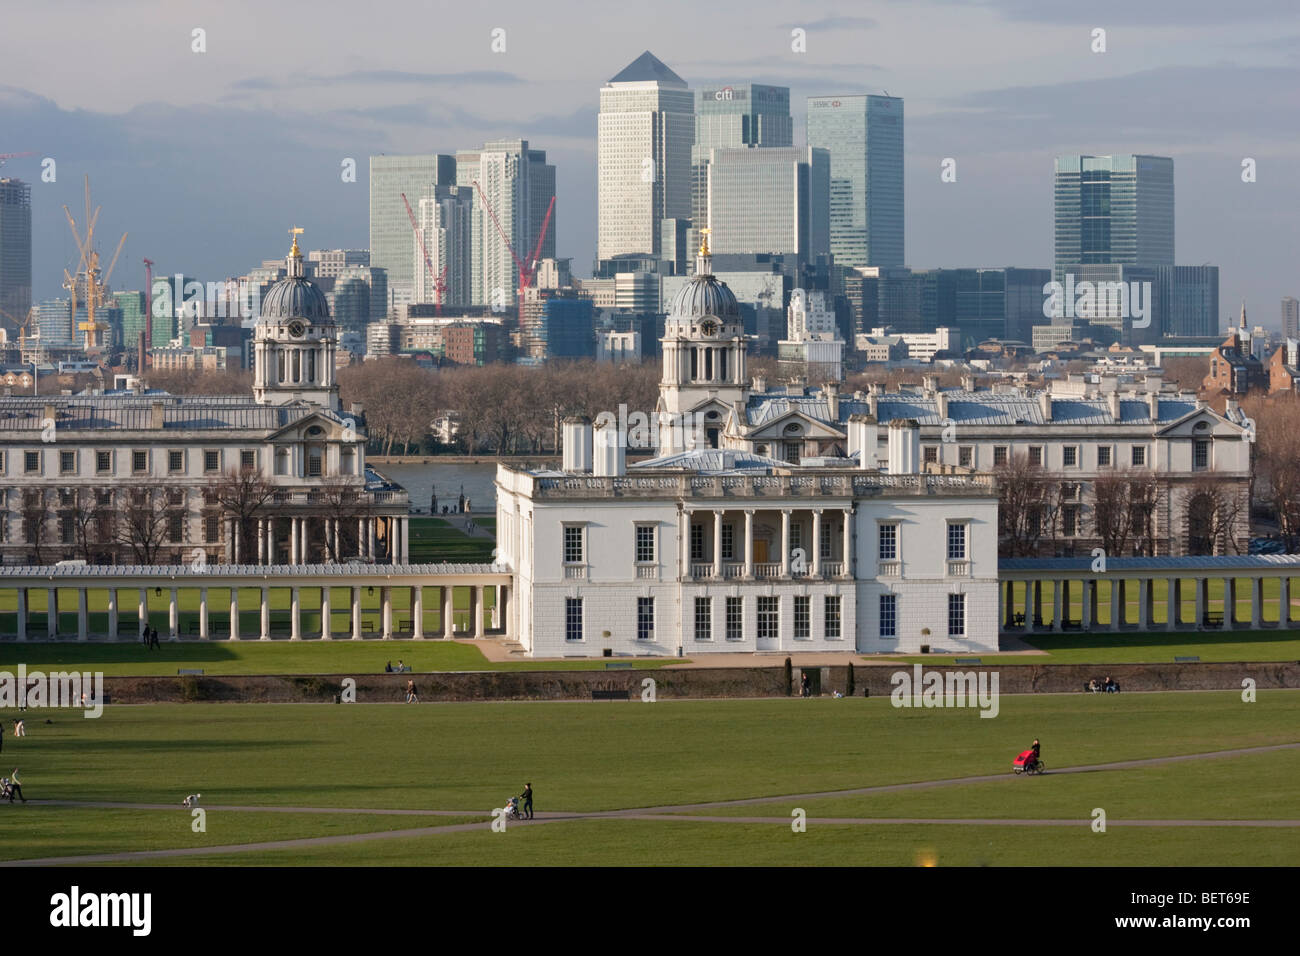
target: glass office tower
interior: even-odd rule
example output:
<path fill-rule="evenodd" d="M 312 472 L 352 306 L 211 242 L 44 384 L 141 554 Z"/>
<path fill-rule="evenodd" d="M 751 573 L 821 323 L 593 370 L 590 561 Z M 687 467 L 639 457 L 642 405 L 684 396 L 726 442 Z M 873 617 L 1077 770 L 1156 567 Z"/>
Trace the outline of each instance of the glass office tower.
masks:
<path fill-rule="evenodd" d="M 824 149 L 799 147 L 759 149 L 712 149 L 703 157 L 707 170 L 706 218 L 711 227 L 710 246 L 715 255 L 769 253 L 795 256 L 802 265 L 829 251 L 830 231 L 828 217 L 830 181 L 828 154 Z"/>
<path fill-rule="evenodd" d="M 370 156 L 370 265 L 386 270 L 389 292 L 394 304 L 409 303 L 413 292 L 416 239 L 402 197 L 404 193 L 413 211 L 418 211 L 420 201 L 434 184 L 455 184 L 455 158 L 449 155 L 423 154 L 424 155 Z"/>
<path fill-rule="evenodd" d="M 903 164 L 904 110 L 902 98 L 872 95 L 811 96 L 808 101 L 807 145 L 829 150 L 831 175 L 830 244 L 837 265 L 898 267 L 904 265 L 904 168 Z"/>

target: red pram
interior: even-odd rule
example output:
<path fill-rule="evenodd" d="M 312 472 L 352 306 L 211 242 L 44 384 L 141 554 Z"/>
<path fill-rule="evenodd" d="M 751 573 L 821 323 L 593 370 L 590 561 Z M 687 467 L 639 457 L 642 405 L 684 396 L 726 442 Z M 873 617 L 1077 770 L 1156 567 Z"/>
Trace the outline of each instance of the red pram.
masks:
<path fill-rule="evenodd" d="M 1040 774 L 1044 771 L 1045 767 L 1041 760 L 1036 758 L 1033 750 L 1029 749 L 1017 755 L 1013 762 L 1013 772 L 1017 774 L 1027 773 L 1032 774 L 1036 773 Z"/>

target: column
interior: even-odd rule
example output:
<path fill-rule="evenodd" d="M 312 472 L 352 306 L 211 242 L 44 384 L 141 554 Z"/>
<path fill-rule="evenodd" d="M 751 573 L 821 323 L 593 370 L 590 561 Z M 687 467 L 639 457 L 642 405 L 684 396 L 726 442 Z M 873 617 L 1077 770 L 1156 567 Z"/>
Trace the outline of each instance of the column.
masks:
<path fill-rule="evenodd" d="M 821 558 L 820 560 L 822 525 L 822 509 L 814 509 L 812 515 L 811 556 L 810 565 L 812 578 L 817 579 L 821 577 Z"/>
<path fill-rule="evenodd" d="M 367 556 L 373 560 L 376 555 L 376 521 L 372 517 L 367 523 Z"/>
<path fill-rule="evenodd" d="M 206 587 L 200 588 L 199 597 L 199 636 L 201 640 L 209 640 L 209 630 L 208 599 L 208 592 Z"/>
<path fill-rule="evenodd" d="M 352 632 L 351 637 L 354 640 L 362 640 L 361 617 L 361 588 L 354 586 L 352 589 L 351 606 L 351 628 Z"/>
<path fill-rule="evenodd" d="M 392 639 L 392 611 L 391 588 L 385 585 L 381 590 L 382 616 L 382 636 L 384 640 Z"/>
<path fill-rule="evenodd" d="M 441 589 L 442 595 L 442 638 L 450 639 L 454 637 L 454 587 L 445 584 Z"/>
<path fill-rule="evenodd" d="M 1014 581 L 1006 581 L 1005 586 L 1000 589 L 1003 595 L 1003 630 L 1009 630 L 1014 624 Z"/>
<path fill-rule="evenodd" d="M 723 575 L 722 560 L 722 535 L 723 511 L 715 509 L 713 513 L 713 550 L 712 575 L 715 580 L 721 579 Z"/>
<path fill-rule="evenodd" d="M 485 625 L 484 621 L 485 615 L 485 588 L 482 586 L 476 586 L 472 591 L 474 602 L 474 635 L 475 639 L 480 639 L 484 637 L 485 631 Z"/>
<path fill-rule="evenodd" d="M 341 519 L 333 519 L 332 524 L 333 532 L 334 552 L 338 560 L 342 561 L 343 557 L 341 549 Z"/>
<path fill-rule="evenodd" d="M 842 545 L 843 577 L 853 577 L 852 556 L 852 547 L 853 529 L 852 524 L 853 506 L 851 505 L 843 510 L 843 538 Z"/>
<path fill-rule="evenodd" d="M 1181 584 L 1179 578 L 1168 578 L 1167 583 L 1167 615 L 1166 628 L 1174 630 L 1180 626 L 1181 606 Z"/>
<path fill-rule="evenodd" d="M 290 640 L 301 640 L 300 617 L 301 612 L 300 593 L 300 588 L 294 585 L 291 589 L 291 627 Z"/>
<path fill-rule="evenodd" d="M 497 591 L 497 626 L 503 629 L 507 638 L 512 638 L 515 632 L 514 628 L 512 598 L 510 594 L 508 585 L 500 584 Z"/>
<path fill-rule="evenodd" d="M 1069 612 L 1069 607 L 1066 600 L 1068 581 L 1064 580 L 1053 581 L 1053 618 L 1051 630 L 1059 632 L 1064 630 L 1064 621 Z"/>
<path fill-rule="evenodd" d="M 366 550 L 365 519 L 358 519 L 357 526 L 357 552 L 363 559 L 368 557 L 368 553 Z"/>
<path fill-rule="evenodd" d="M 267 586 L 260 587 L 260 640 L 270 640 L 270 613 L 269 590 Z"/>
<path fill-rule="evenodd" d="M 27 641 L 28 612 L 27 608 L 28 604 L 28 593 L 26 588 L 17 588 L 17 639 L 20 641 Z"/>
<path fill-rule="evenodd" d="M 299 557 L 299 519 L 295 517 L 290 517 L 290 552 L 289 563 L 292 565 L 300 564 Z"/>
<path fill-rule="evenodd" d="M 753 551 L 754 547 L 753 534 L 753 525 L 754 513 L 753 509 L 745 509 L 744 538 L 744 577 L 751 580 L 754 575 Z"/>
<path fill-rule="evenodd" d="M 147 595 L 147 590 L 142 588 L 138 590 L 138 628 L 140 632 L 138 636 L 143 639 L 145 629 L 149 626 Z"/>
<path fill-rule="evenodd" d="M 1112 577 L 1110 583 L 1110 630 L 1120 630 L 1123 619 L 1124 606 L 1120 598 L 1128 598 L 1122 580 Z"/>
<path fill-rule="evenodd" d="M 413 639 L 423 639 L 423 606 L 422 587 L 417 584 L 411 588 L 411 595 L 410 599 L 412 620 Z"/>
<path fill-rule="evenodd" d="M 685 508 L 680 512 L 681 518 L 681 526 L 679 536 L 679 558 L 682 571 L 680 575 L 684 578 L 689 579 L 694 575 L 691 566 L 691 534 L 693 510 Z"/>
<path fill-rule="evenodd" d="M 108 590 L 108 622 L 109 640 L 116 640 L 119 626 L 118 596 L 116 587 L 111 586 Z"/>
<path fill-rule="evenodd" d="M 327 641 L 332 639 L 331 624 L 331 598 L 329 586 L 323 586 L 321 589 L 320 607 L 321 605 L 321 629 L 320 638 Z"/>
<path fill-rule="evenodd" d="M 1224 629 L 1232 629 L 1236 622 L 1237 588 L 1237 577 L 1224 576 L 1223 581 Z"/>
<path fill-rule="evenodd" d="M 401 533 L 400 538 L 400 550 L 399 548 L 400 559 L 399 563 L 404 564 L 409 563 L 409 517 L 404 517 L 399 520 L 399 525 Z"/>
<path fill-rule="evenodd" d="M 400 518 L 390 517 L 387 523 L 387 534 L 386 538 L 389 554 L 389 563 L 393 565 L 399 564 L 401 560 L 400 549 Z"/>
<path fill-rule="evenodd" d="M 1093 617 L 1092 613 L 1095 597 L 1095 581 L 1090 578 L 1084 578 L 1081 583 L 1081 629 L 1086 632 L 1091 629 Z"/>
<path fill-rule="evenodd" d="M 1154 584 L 1151 578 L 1141 578 L 1139 582 L 1139 628 L 1145 633 L 1150 627 L 1151 615 L 1154 592 Z"/>
<path fill-rule="evenodd" d="M 1251 629 L 1259 629 L 1262 625 L 1262 578 L 1256 577 L 1251 580 L 1252 591 L 1251 604 Z"/>
<path fill-rule="evenodd" d="M 58 614 L 57 589 L 47 589 L 47 636 L 52 640 L 58 635 Z"/>
<path fill-rule="evenodd" d="M 231 535 L 234 563 L 239 564 L 244 563 L 241 552 L 240 529 L 240 524 L 238 520 L 231 518 Z"/>
<path fill-rule="evenodd" d="M 1036 580 L 1031 582 L 1026 581 L 1026 631 L 1034 631 L 1038 626 L 1040 621 L 1042 604 L 1041 581 Z"/>
<path fill-rule="evenodd" d="M 78 597 L 77 626 L 77 637 L 78 641 L 86 641 L 88 638 L 88 623 L 87 590 L 83 587 L 77 589 Z"/>
<path fill-rule="evenodd" d="M 169 590 L 169 627 L 170 635 L 169 640 L 179 640 L 178 601 L 178 589 L 172 586 Z"/>
<path fill-rule="evenodd" d="M 1290 621 L 1290 578 L 1284 574 L 1280 579 L 1279 598 L 1279 610 L 1278 619 L 1279 627 L 1284 628 L 1289 627 Z"/>
<path fill-rule="evenodd" d="M 224 553 L 225 557 L 225 563 L 230 564 L 234 564 L 234 550 L 233 523 L 232 519 L 226 518 L 223 522 L 225 533 Z"/>
<path fill-rule="evenodd" d="M 781 538 L 782 544 L 781 567 L 781 574 L 783 578 L 789 578 L 791 569 L 790 564 L 790 543 L 791 509 L 782 509 L 782 523 Z"/>
<path fill-rule="evenodd" d="M 232 583 L 230 590 L 230 602 L 229 635 L 231 641 L 238 641 L 240 638 L 239 625 L 239 615 L 238 588 Z"/>
<path fill-rule="evenodd" d="M 1195 583 L 1196 592 L 1195 595 L 1195 625 L 1198 630 L 1204 628 L 1207 602 L 1208 580 L 1204 578 L 1196 578 Z"/>
<path fill-rule="evenodd" d="M 267 522 L 266 534 L 267 560 L 267 565 L 272 565 L 276 563 L 277 557 L 276 549 L 275 518 L 269 518 Z"/>
<path fill-rule="evenodd" d="M 258 545 L 258 565 L 264 565 L 267 563 L 266 556 L 266 542 L 265 519 L 259 518 L 257 523 Z"/>

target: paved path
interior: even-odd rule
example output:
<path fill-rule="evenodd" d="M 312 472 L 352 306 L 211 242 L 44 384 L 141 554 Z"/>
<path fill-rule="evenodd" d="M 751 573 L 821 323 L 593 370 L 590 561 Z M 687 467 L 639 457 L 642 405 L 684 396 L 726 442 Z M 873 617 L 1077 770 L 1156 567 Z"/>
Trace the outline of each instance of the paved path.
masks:
<path fill-rule="evenodd" d="M 789 825 L 789 817 L 686 815 L 693 811 L 923 789 L 1007 780 L 1007 773 L 828 791 L 665 806 L 598 811 L 540 812 L 530 824 L 510 823 L 510 827 L 569 821 L 621 819 L 656 821 Z M 489 822 L 484 821 L 398 830 L 241 844 L 138 851 L 6 861 L 1 866 L 38 866 L 121 862 L 353 844 L 372 840 L 416 837 L 480 830 Z M 807 822 L 825 825 L 1091 826 L 1091 819 L 1013 818 L 816 818 Z M 1122 770 L 1196 760 L 1252 755 L 1300 748 L 1300 742 L 1133 760 L 1049 770 L 1046 775 Z M 210 805 L 203 809 L 228 811 L 374 815 L 466 816 L 483 813 L 479 811 L 424 810 L 413 809 Z M 1106 826 L 1151 827 L 1243 827 L 1300 828 L 1300 820 L 1110 819 Z M 187 810 L 173 804 L 119 803 L 97 801 L 31 800 L 34 805 L 124 809 Z"/>

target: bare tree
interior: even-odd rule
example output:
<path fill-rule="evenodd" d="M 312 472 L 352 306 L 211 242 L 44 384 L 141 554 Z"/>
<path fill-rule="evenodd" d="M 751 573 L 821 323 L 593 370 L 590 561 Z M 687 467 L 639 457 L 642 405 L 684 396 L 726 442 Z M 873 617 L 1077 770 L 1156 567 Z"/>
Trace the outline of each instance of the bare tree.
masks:
<path fill-rule="evenodd" d="M 155 565 L 166 541 L 171 515 L 168 506 L 168 487 L 159 481 L 134 485 L 125 491 L 115 525 L 115 542 L 132 556 L 136 565 Z"/>
<path fill-rule="evenodd" d="M 271 499 L 275 489 L 257 468 L 232 468 L 221 476 L 210 481 L 205 490 L 206 500 L 215 502 L 226 519 L 234 519 L 235 537 L 232 543 L 232 561 L 247 561 L 256 551 L 256 541 L 249 542 L 253 535 L 253 521 L 261 512 L 267 501 Z"/>
<path fill-rule="evenodd" d="M 1292 552 L 1300 545 L 1300 434 L 1300 401 L 1292 394 L 1285 394 L 1265 401 L 1252 397 L 1243 402 L 1243 409 L 1256 422 L 1255 469 L 1255 492 L 1261 501 L 1271 506 L 1280 532 Z"/>
<path fill-rule="evenodd" d="M 1193 554 L 1211 554 L 1242 553 L 1242 542 L 1236 534 L 1247 506 L 1237 484 L 1211 475 L 1207 475 L 1188 485 L 1184 495 L 1184 506 L 1188 539 L 1187 543 L 1188 551 Z"/>
<path fill-rule="evenodd" d="M 1023 452 L 994 469 L 999 495 L 999 553 L 1003 556 L 1035 556 L 1040 552 L 1043 541 L 1054 541 L 1057 535 L 1061 506 L 1061 476 L 1029 461 L 1027 453 Z"/>
<path fill-rule="evenodd" d="M 114 513 L 111 491 L 86 486 L 80 486 L 69 490 L 69 498 L 62 510 L 61 517 L 71 522 L 77 551 L 80 558 L 88 563 L 94 563 L 105 548 L 111 546 Z"/>
<path fill-rule="evenodd" d="M 47 526 L 50 512 L 47 489 L 27 489 L 23 491 L 21 512 L 23 527 L 24 542 L 31 547 L 35 564 L 43 566 L 46 562 L 44 547 L 46 542 Z"/>
<path fill-rule="evenodd" d="M 1152 522 L 1158 501 L 1159 487 L 1152 473 L 1144 469 L 1125 468 L 1105 471 L 1092 481 L 1094 532 L 1108 556 L 1120 556 L 1128 552 L 1131 542 L 1133 549 L 1149 554 L 1152 548 Z"/>
<path fill-rule="evenodd" d="M 338 530 L 337 543 L 334 535 L 326 534 L 326 553 L 333 562 L 343 562 L 347 556 L 357 555 L 360 551 L 358 521 L 373 516 L 374 510 L 371 499 L 359 485 L 342 476 L 335 476 L 324 481 L 317 492 L 319 502 L 326 516 Z"/>

